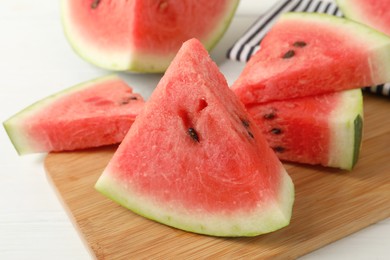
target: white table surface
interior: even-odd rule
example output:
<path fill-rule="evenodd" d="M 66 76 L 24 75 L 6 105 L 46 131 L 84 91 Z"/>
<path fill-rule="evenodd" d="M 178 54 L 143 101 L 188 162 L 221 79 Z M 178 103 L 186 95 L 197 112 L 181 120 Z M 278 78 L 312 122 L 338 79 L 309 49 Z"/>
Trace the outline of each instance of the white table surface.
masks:
<path fill-rule="evenodd" d="M 15 113 L 34 102 L 51 94 L 73 85 L 108 73 L 81 60 L 72 50 L 63 35 L 60 19 L 58 0 L 0 0 L 0 121 L 2 122 Z M 89 259 L 93 258 L 72 225 L 53 188 L 48 182 L 43 166 L 44 154 L 18 156 L 7 136 L 5 131 L 1 126 L 0 134 L 0 259 Z M 302 257 L 304 259 L 390 259 L 390 218 Z M 211 54 L 231 84 L 236 79 L 245 64 L 226 60 L 225 55 L 227 49 L 258 15 L 262 13 L 276 1 L 242 0 L 229 31 Z M 120 74 L 135 90 L 148 97 L 162 75 Z"/>

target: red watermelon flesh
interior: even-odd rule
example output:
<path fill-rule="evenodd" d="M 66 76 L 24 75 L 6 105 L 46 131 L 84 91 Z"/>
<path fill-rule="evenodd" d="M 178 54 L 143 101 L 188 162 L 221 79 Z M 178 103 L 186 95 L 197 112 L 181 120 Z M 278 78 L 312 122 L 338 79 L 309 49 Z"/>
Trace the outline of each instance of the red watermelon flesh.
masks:
<path fill-rule="evenodd" d="M 348 20 L 324 14 L 300 13 L 289 13 L 282 15 L 263 40 L 260 46 L 260 50 L 250 59 L 239 77 L 232 87 L 244 104 L 259 103 L 320 94 L 372 85 L 382 84 L 390 81 L 390 38 L 367 27 Z"/>
<path fill-rule="evenodd" d="M 7 120 L 4 125 L 10 138 L 19 154 L 71 150 L 102 146 L 121 142 L 136 117 L 143 108 L 144 102 L 141 96 L 132 92 L 131 88 L 121 79 L 115 75 L 111 75 L 77 85 L 35 103 Z"/>
<path fill-rule="evenodd" d="M 231 20 L 238 4 L 238 0 L 217 0 L 213 1 L 203 0 L 164 0 L 160 1 L 150 0 L 119 0 L 115 1 L 77 0 L 62 0 L 62 18 L 65 32 L 70 43 L 78 54 L 95 65 L 112 70 L 125 70 L 147 72 L 160 72 L 165 70 L 184 41 L 193 37 L 200 39 L 210 50 L 222 36 Z"/>
<path fill-rule="evenodd" d="M 225 79 L 202 45 L 198 40 L 193 39 L 185 42 L 143 109 L 96 184 L 97 190 L 127 208 L 141 215 L 159 222 L 181 229 L 198 233 L 220 236 L 251 236 L 273 231 L 289 224 L 294 194 L 293 184 L 277 157 L 269 147 L 264 137 L 235 95 L 229 88 Z"/>
<path fill-rule="evenodd" d="M 248 111 L 252 116 L 266 137 L 269 144 L 274 150 L 281 160 L 310 164 L 317 164 L 351 170 L 356 163 L 359 155 L 361 142 L 363 122 L 362 94 L 360 89 L 351 90 L 281 101 L 276 101 L 259 104 L 252 104 L 247 106 Z"/>
<path fill-rule="evenodd" d="M 337 0 L 337 3 L 343 12 L 345 17 L 367 25 L 380 31 L 390 36 L 390 23 L 389 0 Z"/>

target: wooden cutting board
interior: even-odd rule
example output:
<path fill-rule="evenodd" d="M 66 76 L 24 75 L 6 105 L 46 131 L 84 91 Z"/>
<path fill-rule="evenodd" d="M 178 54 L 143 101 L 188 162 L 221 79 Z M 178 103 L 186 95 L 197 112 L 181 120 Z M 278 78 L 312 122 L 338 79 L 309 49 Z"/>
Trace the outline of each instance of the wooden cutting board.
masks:
<path fill-rule="evenodd" d="M 358 164 L 352 172 L 320 167 L 289 164 L 285 165 L 295 184 L 296 190 L 296 197 L 291 224 L 287 227 L 273 233 L 251 238 L 220 238 L 194 234 L 175 229 L 143 218 L 121 207 L 94 190 L 93 186 L 115 151 L 117 146 L 66 153 L 51 153 L 46 158 L 45 165 L 49 178 L 54 185 L 80 232 L 98 259 L 178 259 L 220 258 L 229 259 L 242 257 L 267 259 L 293 259 L 312 251 L 390 216 L 390 102 L 385 99 L 369 96 L 364 96 L 365 126 L 362 151 Z"/>

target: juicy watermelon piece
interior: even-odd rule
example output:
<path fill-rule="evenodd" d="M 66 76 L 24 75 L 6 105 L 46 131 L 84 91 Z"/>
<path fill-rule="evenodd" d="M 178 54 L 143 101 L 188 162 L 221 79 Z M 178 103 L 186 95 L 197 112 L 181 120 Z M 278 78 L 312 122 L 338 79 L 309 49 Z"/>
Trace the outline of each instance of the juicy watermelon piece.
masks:
<path fill-rule="evenodd" d="M 317 164 L 351 170 L 356 163 L 358 159 L 361 143 L 363 120 L 363 103 L 361 89 L 356 89 L 309 97 L 305 97 L 281 101 L 276 101 L 260 104 L 254 104 L 247 106 L 248 111 L 262 130 L 268 142 L 281 160 L 310 164 Z"/>
<path fill-rule="evenodd" d="M 143 108 L 144 102 L 141 96 L 132 92 L 132 90 L 125 82 L 115 75 L 111 75 L 80 84 L 43 99 L 28 107 L 4 122 L 4 126 L 11 140 L 19 154 L 24 154 L 38 152 L 60 151 L 80 149 L 112 144 L 121 142 L 136 117 Z"/>
<path fill-rule="evenodd" d="M 289 224 L 294 196 L 293 184 L 274 152 L 270 149 L 264 137 L 235 95 L 229 88 L 225 79 L 200 42 L 194 39 L 185 42 L 180 50 L 126 136 L 96 184 L 96 189 L 125 207 L 141 215 L 164 224 L 188 231 L 217 236 L 252 236 L 276 230 Z"/>
<path fill-rule="evenodd" d="M 280 18 L 261 42 L 260 49 L 249 61 L 241 74 L 232 87 L 241 100 L 246 104 L 267 102 L 277 100 L 321 94 L 390 82 L 390 38 L 383 34 L 364 26 L 346 19 L 324 14 L 302 13 L 285 13 Z"/>
<path fill-rule="evenodd" d="M 208 49 L 212 48 L 220 39 L 229 25 L 238 4 L 239 0 L 217 0 L 213 1 L 205 0 L 178 0 L 174 1 L 170 0 L 157 1 L 151 0 L 132 0 L 128 1 L 120 0 L 115 1 L 79 0 L 62 0 L 62 17 L 65 33 L 71 45 L 78 54 L 86 60 L 98 66 L 108 69 L 121 71 L 126 70 L 144 72 L 162 72 L 166 69 L 183 42 L 193 37 L 200 39 Z"/>
<path fill-rule="evenodd" d="M 347 19 L 348 18 L 367 25 L 380 31 L 390 36 L 390 23 L 389 0 L 336 0 L 337 3 Z"/>

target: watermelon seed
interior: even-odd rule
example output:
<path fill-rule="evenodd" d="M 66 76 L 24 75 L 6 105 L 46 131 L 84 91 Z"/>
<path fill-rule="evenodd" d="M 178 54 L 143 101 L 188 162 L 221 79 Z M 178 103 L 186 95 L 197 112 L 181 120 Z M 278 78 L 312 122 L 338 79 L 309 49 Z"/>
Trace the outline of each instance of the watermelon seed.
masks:
<path fill-rule="evenodd" d="M 271 113 L 268 113 L 263 116 L 264 118 L 265 119 L 270 120 L 275 118 L 276 116 L 274 112 L 269 112 Z"/>
<path fill-rule="evenodd" d="M 199 137 L 197 133 L 194 128 L 188 128 L 188 132 L 190 136 L 194 141 L 199 142 Z"/>
<path fill-rule="evenodd" d="M 288 51 L 284 54 L 282 58 L 284 59 L 288 59 L 294 56 L 295 55 L 295 51 L 294 50 L 290 50 Z"/>
<path fill-rule="evenodd" d="M 101 1 L 102 0 L 94 0 L 91 5 L 92 10 L 93 9 L 96 9 L 97 8 Z"/>
<path fill-rule="evenodd" d="M 139 99 L 135 96 L 129 96 L 131 97 L 127 97 L 122 100 L 121 103 L 123 105 L 130 103 L 131 100 L 135 100 Z"/>
<path fill-rule="evenodd" d="M 285 150 L 285 148 L 280 146 L 277 146 L 272 148 L 275 152 L 283 153 Z"/>
<path fill-rule="evenodd" d="M 294 42 L 293 46 L 296 47 L 300 47 L 300 48 L 305 46 L 308 44 L 306 42 L 302 41 L 298 41 Z"/>
<path fill-rule="evenodd" d="M 249 127 L 249 121 L 244 119 L 241 119 L 241 121 L 244 127 L 247 128 Z"/>
<path fill-rule="evenodd" d="M 271 128 L 271 133 L 277 135 L 281 134 L 282 132 L 283 131 L 279 128 L 273 128 L 272 130 Z"/>
<path fill-rule="evenodd" d="M 240 119 L 242 123 L 242 125 L 246 128 L 248 135 L 252 138 L 254 138 L 254 134 L 253 136 L 252 132 L 249 131 L 250 124 L 248 120 L 244 119 Z"/>

